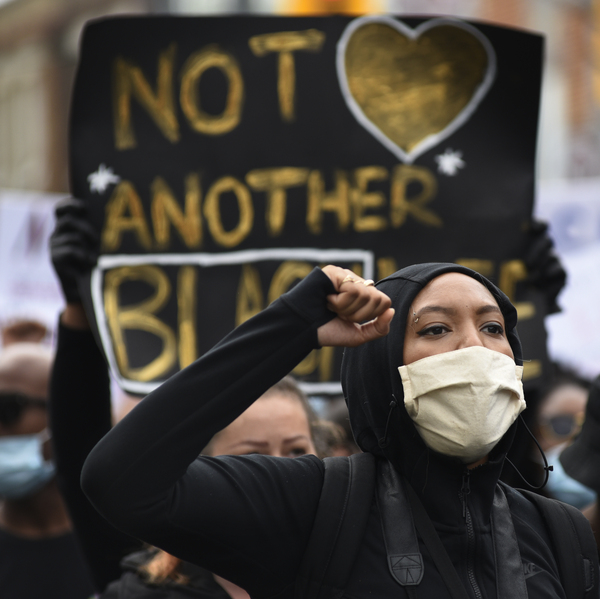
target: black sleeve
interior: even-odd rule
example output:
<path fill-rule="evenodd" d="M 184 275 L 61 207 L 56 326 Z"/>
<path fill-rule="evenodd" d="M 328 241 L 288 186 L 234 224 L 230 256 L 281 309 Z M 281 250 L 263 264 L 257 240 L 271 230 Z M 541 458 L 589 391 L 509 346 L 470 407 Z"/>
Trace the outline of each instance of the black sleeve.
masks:
<path fill-rule="evenodd" d="M 186 560 L 200 565 L 238 584 L 255 597 L 276 596 L 293 583 L 311 528 L 323 481 L 323 465 L 315 456 L 293 459 L 259 456 L 198 458 L 199 453 L 215 433 L 231 422 L 265 391 L 285 375 L 313 349 L 318 347 L 317 328 L 335 316 L 326 309 L 326 295 L 334 292 L 332 283 L 320 269 L 315 269 L 307 278 L 260 313 L 236 329 L 200 359 L 168 380 L 131 411 L 94 449 L 85 464 L 82 481 L 85 492 L 105 517 L 121 529 Z"/>
<path fill-rule="evenodd" d="M 119 564 L 121 558 L 135 548 L 139 548 L 139 541 L 124 534 L 112 526 L 95 510 L 81 490 L 80 483 L 81 472 L 85 459 L 94 446 L 111 428 L 110 383 L 105 362 L 91 332 L 72 329 L 59 324 L 57 349 L 51 378 L 49 407 L 53 449 L 59 487 L 68 509 L 73 525 L 92 575 L 97 590 L 102 591 L 106 585 L 120 576 L 121 572 Z"/>

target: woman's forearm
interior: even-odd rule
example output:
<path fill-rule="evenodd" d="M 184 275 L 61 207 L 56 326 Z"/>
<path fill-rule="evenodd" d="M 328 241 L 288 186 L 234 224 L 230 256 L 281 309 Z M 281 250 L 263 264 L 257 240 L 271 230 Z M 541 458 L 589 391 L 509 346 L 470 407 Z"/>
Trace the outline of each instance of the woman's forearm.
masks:
<path fill-rule="evenodd" d="M 333 291 L 330 279 L 317 269 L 307 278 L 265 310 L 239 327 L 195 363 L 173 376 L 145 399 L 99 443 L 89 456 L 83 471 L 82 482 L 85 491 L 98 510 L 108 519 L 131 534 L 139 534 L 138 525 L 147 528 L 149 519 L 155 518 L 157 530 L 166 525 L 161 519 L 172 500 L 176 486 L 183 484 L 190 493 L 197 493 L 203 481 L 185 479 L 186 470 L 214 434 L 232 421 L 266 390 L 286 374 L 314 348 L 318 346 L 317 328 L 335 316 L 326 307 L 326 296 Z"/>

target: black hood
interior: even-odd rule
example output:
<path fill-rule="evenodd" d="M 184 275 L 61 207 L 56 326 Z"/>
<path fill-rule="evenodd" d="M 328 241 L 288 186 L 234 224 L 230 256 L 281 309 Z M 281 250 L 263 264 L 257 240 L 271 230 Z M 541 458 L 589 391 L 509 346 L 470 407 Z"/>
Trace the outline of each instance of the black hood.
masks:
<path fill-rule="evenodd" d="M 516 328 L 517 322 L 517 313 L 507 296 L 482 275 L 468 268 L 450 263 L 427 263 L 407 267 L 378 282 L 377 287 L 391 298 L 395 313 L 389 334 L 382 338 L 345 351 L 342 364 L 341 381 L 349 411 L 351 427 L 357 443 L 362 450 L 386 457 L 410 479 L 412 469 L 425 458 L 429 462 L 433 454 L 445 459 L 426 447 L 405 409 L 403 388 L 398 369 L 403 363 L 403 351 L 407 314 L 415 297 L 432 279 L 449 272 L 462 273 L 475 279 L 485 286 L 495 298 L 504 316 L 507 337 L 514 354 L 516 365 L 522 365 L 522 350 Z M 515 423 L 492 452 L 492 459 L 502 459 L 514 438 Z M 390 408 L 391 401 L 396 400 L 396 407 Z M 385 441 L 383 439 L 387 424 L 388 430 Z"/>

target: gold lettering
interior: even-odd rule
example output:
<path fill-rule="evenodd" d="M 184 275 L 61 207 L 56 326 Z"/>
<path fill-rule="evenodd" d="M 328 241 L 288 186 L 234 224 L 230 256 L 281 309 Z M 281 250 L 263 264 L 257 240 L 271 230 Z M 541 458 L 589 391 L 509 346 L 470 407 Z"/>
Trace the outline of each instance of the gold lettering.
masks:
<path fill-rule="evenodd" d="M 363 276 L 363 264 L 359 262 L 352 264 L 350 270 L 351 270 L 356 274 L 361 277 Z"/>
<path fill-rule="evenodd" d="M 105 223 L 102 235 L 102 249 L 109 251 L 114 251 L 120 246 L 122 232 L 131 230 L 135 233 L 140 246 L 146 250 L 150 249 L 152 244 L 151 237 L 144 213 L 142 203 L 132 183 L 128 181 L 122 181 L 117 185 L 105 207 Z M 124 215 L 129 211 L 129 216 Z"/>
<path fill-rule="evenodd" d="M 515 302 L 517 283 L 526 279 L 528 275 L 527 268 L 522 260 L 513 260 L 503 263 L 500 268 L 499 287 L 508 297 L 516 308 L 519 320 L 530 319 L 535 315 L 535 305 L 531 302 Z"/>
<path fill-rule="evenodd" d="M 409 213 L 418 221 L 429 226 L 440 227 L 444 224 L 439 216 L 424 206 L 434 199 L 437 189 L 437 182 L 430 170 L 424 167 L 403 164 L 398 166 L 393 170 L 390 205 L 390 219 L 393 227 L 398 228 L 404 224 Z M 422 185 L 422 191 L 413 198 L 407 198 L 407 187 L 412 180 Z"/>
<path fill-rule="evenodd" d="M 383 230 L 387 228 L 387 223 L 385 218 L 375 215 L 365 215 L 366 210 L 379 208 L 385 205 L 385 198 L 382 192 L 367 192 L 367 188 L 370 181 L 381 180 L 385 180 L 389 177 L 387 171 L 384 167 L 370 166 L 359 168 L 354 170 L 354 178 L 356 182 L 356 187 L 351 190 L 353 213 L 354 229 L 358 232 L 362 232 Z"/>
<path fill-rule="evenodd" d="M 491 277 L 494 273 L 494 265 L 493 261 L 489 260 L 474 259 L 468 258 L 463 258 L 456 260 L 456 264 L 462 265 L 475 271 L 486 277 Z"/>
<path fill-rule="evenodd" d="M 260 169 L 250 171 L 246 176 L 246 181 L 255 190 L 267 192 L 266 220 L 268 233 L 272 236 L 277 236 L 281 234 L 285 223 L 287 200 L 286 189 L 306 183 L 309 173 L 308 169 L 288 167 Z"/>
<path fill-rule="evenodd" d="M 330 381 L 333 375 L 333 369 L 334 347 L 330 346 L 323 347 L 319 350 L 314 350 L 312 351 L 318 353 L 319 369 L 319 377 L 321 381 Z"/>
<path fill-rule="evenodd" d="M 173 224 L 188 248 L 198 248 L 201 243 L 200 186 L 198 174 L 192 173 L 186 177 L 185 184 L 186 191 L 185 196 L 185 215 L 182 211 L 167 183 L 160 177 L 156 177 L 151 186 L 152 196 L 151 212 L 155 238 L 157 245 L 159 249 L 167 249 L 170 243 L 170 224 Z"/>
<path fill-rule="evenodd" d="M 268 299 L 269 303 L 273 302 L 290 288 L 294 282 L 307 276 L 312 270 L 312 266 L 304 262 L 286 261 L 281 264 L 273 276 L 269 290 Z M 293 369 L 293 373 L 297 376 L 303 376 L 314 372 L 318 365 L 318 351 L 313 351 L 305 358 Z"/>
<path fill-rule="evenodd" d="M 182 68 L 180 98 L 181 107 L 191 126 L 194 130 L 207 135 L 222 135 L 234 129 L 240 123 L 244 92 L 244 86 L 241 71 L 235 58 L 230 54 L 220 49 L 216 45 L 211 45 L 191 55 Z M 220 115 L 213 115 L 202 110 L 201 106 L 198 83 L 203 73 L 210 68 L 219 68 L 228 80 L 228 91 L 224 109 Z"/>
<path fill-rule="evenodd" d="M 236 313 L 236 327 L 261 311 L 264 306 L 264 302 L 260 278 L 257 269 L 250 264 L 244 264 L 242 268 L 242 273 L 238 287 Z"/>
<path fill-rule="evenodd" d="M 394 273 L 398 270 L 398 266 L 395 258 L 391 257 L 382 257 L 377 259 L 377 280 L 380 280 Z"/>
<path fill-rule="evenodd" d="M 524 280 L 527 276 L 527 270 L 523 261 L 519 260 L 512 260 L 502 264 L 500 269 L 499 284 L 500 289 L 505 293 L 512 302 L 515 300 L 516 286 L 518 282 Z"/>
<path fill-rule="evenodd" d="M 500 268 L 499 283 L 499 287 L 509 298 L 517 311 L 518 318 L 520 321 L 529 319 L 534 317 L 536 313 L 534 302 L 515 302 L 517 285 L 519 281 L 525 280 L 528 275 L 527 268 L 522 260 L 511 260 L 501 264 Z M 529 380 L 537 378 L 542 375 L 542 361 L 535 359 L 531 359 L 523 362 L 523 380 Z"/>
<path fill-rule="evenodd" d="M 335 189 L 330 192 L 325 192 L 325 185 L 322 175 L 317 169 L 310 173 L 308 180 L 308 196 L 307 219 L 307 226 L 310 232 L 314 234 L 320 234 L 322 231 L 323 219 L 323 212 L 331 212 L 337 215 L 338 230 L 343 231 L 347 230 L 350 220 L 349 183 L 345 171 L 337 170 L 335 174 Z"/>
<path fill-rule="evenodd" d="M 318 357 L 319 350 L 312 350 L 300 363 L 296 365 L 292 372 L 296 376 L 305 376 L 310 374 L 315 371 L 318 366 L 319 355 Z"/>
<path fill-rule="evenodd" d="M 530 302 L 514 302 L 515 309 L 517 310 L 518 318 L 521 321 L 532 318 L 534 317 L 536 312 L 534 303 Z"/>
<path fill-rule="evenodd" d="M 291 123 L 295 117 L 295 81 L 296 77 L 293 51 L 308 51 L 315 52 L 320 51 L 325 40 L 325 33 L 314 29 L 303 31 L 270 33 L 251 37 L 249 41 L 249 45 L 253 53 L 257 56 L 262 57 L 269 53 L 278 52 L 278 80 L 277 85 L 281 119 Z"/>
<path fill-rule="evenodd" d="M 197 277 L 195 268 L 192 266 L 183 266 L 179 269 L 178 276 L 177 290 L 178 312 L 179 343 L 178 347 L 180 368 L 184 368 L 193 362 L 198 356 L 196 338 L 196 283 Z"/>
<path fill-rule="evenodd" d="M 528 380 L 536 378 L 542 376 L 542 362 L 539 360 L 530 360 L 523 363 L 523 380 Z"/>
<path fill-rule="evenodd" d="M 274 275 L 269 289 L 268 302 L 271 303 L 281 296 L 284 293 L 289 290 L 293 283 L 298 280 L 306 277 L 313 269 L 309 263 L 292 261 L 286 261 L 280 265 Z"/>
<path fill-rule="evenodd" d="M 243 183 L 231 176 L 226 176 L 216 181 L 207 192 L 204 207 L 204 212 L 208 227 L 215 241 L 222 246 L 230 248 L 235 246 L 242 242 L 252 230 L 254 218 L 254 211 L 250 191 Z M 221 194 L 232 191 L 237 198 L 239 210 L 239 221 L 236 227 L 230 231 L 225 231 L 221 218 L 220 203 Z"/>
<path fill-rule="evenodd" d="M 173 143 L 179 141 L 179 127 L 174 107 L 173 82 L 173 69 L 176 50 L 176 44 L 171 44 L 168 48 L 159 54 L 156 93 L 155 95 L 139 67 L 121 57 L 116 58 L 113 67 L 113 111 L 115 142 L 115 147 L 119 150 L 134 148 L 137 144 L 131 120 L 131 96 L 133 95 L 149 114 L 166 138 Z"/>
<path fill-rule="evenodd" d="M 310 375 L 318 369 L 319 381 L 326 381 L 331 380 L 333 369 L 334 347 L 323 347 L 323 348 L 311 351 L 291 372 L 296 376 L 303 376 Z"/>
<path fill-rule="evenodd" d="M 141 266 L 115 268 L 106 273 L 104 285 L 104 306 L 118 366 L 121 373 L 126 378 L 139 381 L 149 381 L 165 375 L 173 366 L 176 360 L 176 345 L 175 336 L 170 327 L 160 320 L 154 315 L 166 304 L 171 291 L 168 279 L 164 272 L 156 266 L 140 265 Z M 162 339 L 163 347 L 161 354 L 146 366 L 135 368 L 130 367 L 123 330 L 138 330 L 145 331 Z M 119 289 L 122 283 L 139 279 L 152 286 L 156 291 L 154 296 L 138 304 L 124 308 L 119 305 Z"/>

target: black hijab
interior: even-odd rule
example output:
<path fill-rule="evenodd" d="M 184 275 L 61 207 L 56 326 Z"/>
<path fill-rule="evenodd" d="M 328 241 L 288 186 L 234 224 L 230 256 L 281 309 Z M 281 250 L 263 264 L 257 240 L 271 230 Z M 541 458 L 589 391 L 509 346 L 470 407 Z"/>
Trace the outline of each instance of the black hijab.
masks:
<path fill-rule="evenodd" d="M 377 287 L 390 297 L 396 312 L 388 335 L 355 348 L 347 348 L 344 353 L 341 375 L 342 384 L 349 411 L 351 427 L 357 443 L 363 451 L 385 456 L 410 477 L 410 471 L 428 452 L 435 453 L 427 449 L 405 409 L 403 389 L 398 367 L 403 365 L 403 348 L 408 312 L 416 296 L 432 279 L 449 272 L 462 273 L 475 279 L 487 288 L 495 298 L 504 317 L 506 334 L 517 364 L 522 366 L 522 350 L 516 328 L 517 322 L 517 313 L 507 296 L 486 278 L 471 269 L 451 263 L 425 263 L 404 268 L 377 283 Z M 492 456 L 505 455 L 514 437 L 515 423 L 492 452 Z"/>

